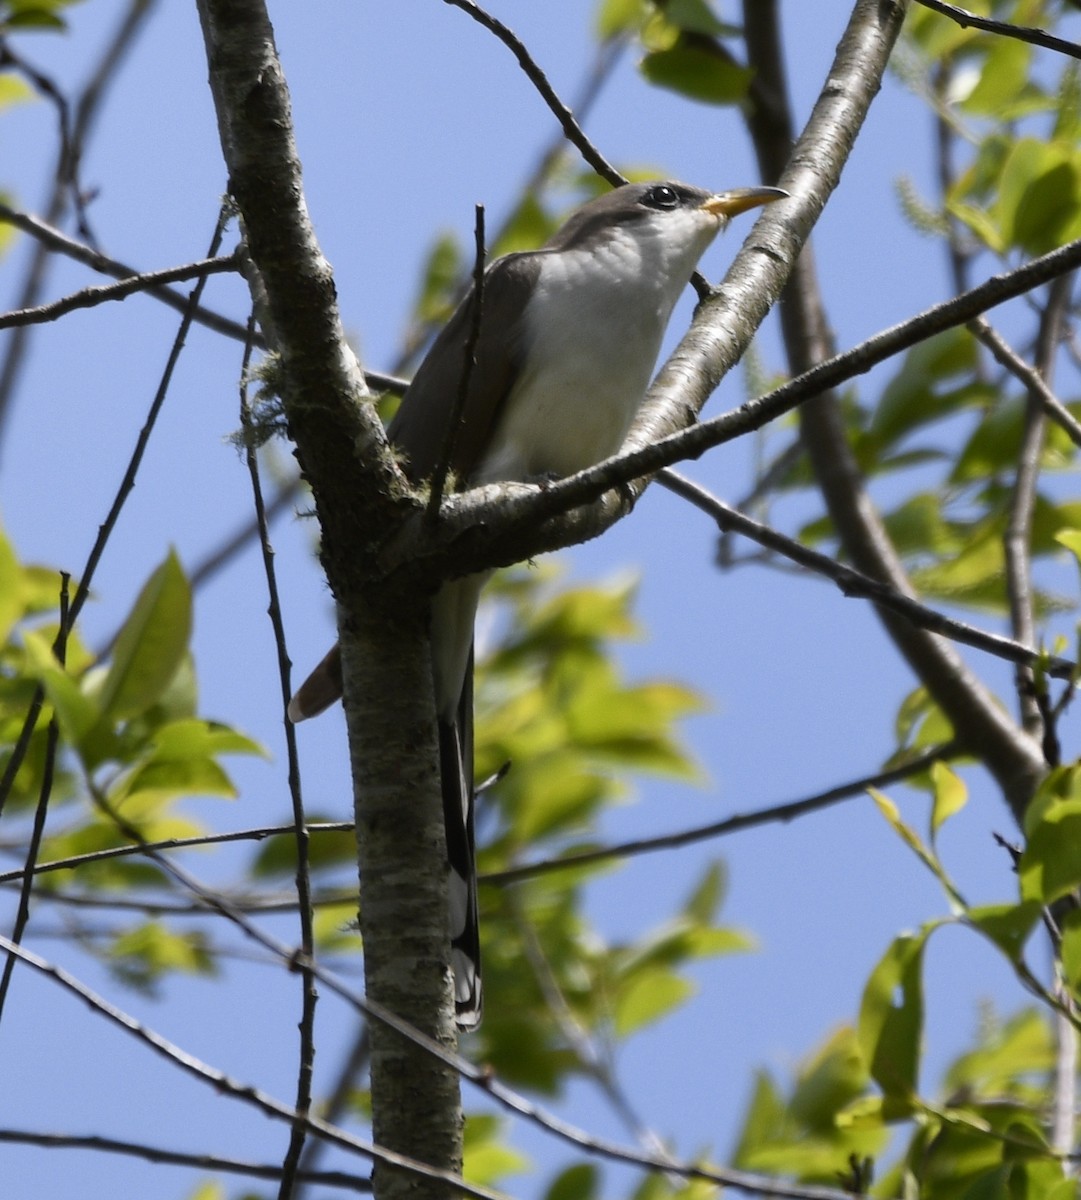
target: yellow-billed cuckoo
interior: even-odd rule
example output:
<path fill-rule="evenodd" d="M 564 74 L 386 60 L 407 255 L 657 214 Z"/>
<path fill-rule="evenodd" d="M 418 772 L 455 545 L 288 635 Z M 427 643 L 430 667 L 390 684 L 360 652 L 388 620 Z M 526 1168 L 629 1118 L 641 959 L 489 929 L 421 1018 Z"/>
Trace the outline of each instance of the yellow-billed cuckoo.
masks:
<path fill-rule="evenodd" d="M 624 185 L 578 208 L 541 250 L 510 254 L 493 262 L 485 274 L 480 329 L 461 422 L 454 439 L 450 466 L 460 489 L 500 481 L 524 481 L 570 475 L 617 453 L 646 391 L 673 307 L 707 246 L 732 216 L 786 195 L 776 188 L 737 189 L 716 194 L 671 181 Z M 474 614 L 487 573 L 447 581 L 432 599 L 431 646 L 449 866 L 452 959 L 458 1024 L 463 1030 L 477 1026 L 481 1013 L 473 818 L 472 653 Z M 414 484 L 430 476 L 445 453 L 472 321 L 471 294 L 460 305 L 425 357 L 388 428 L 388 439 L 403 454 L 403 469 Z M 298 690 L 288 709 L 293 722 L 316 715 L 342 696 L 341 663 L 336 645 Z"/>

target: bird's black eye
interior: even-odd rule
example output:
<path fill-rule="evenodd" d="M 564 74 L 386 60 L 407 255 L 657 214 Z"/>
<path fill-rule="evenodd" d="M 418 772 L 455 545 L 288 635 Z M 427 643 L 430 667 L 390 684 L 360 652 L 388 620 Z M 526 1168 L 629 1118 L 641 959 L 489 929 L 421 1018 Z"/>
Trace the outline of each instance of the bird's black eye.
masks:
<path fill-rule="evenodd" d="M 643 198 L 643 203 L 656 209 L 669 210 L 678 207 L 680 203 L 680 197 L 674 188 L 666 184 L 661 184 L 648 189 Z"/>

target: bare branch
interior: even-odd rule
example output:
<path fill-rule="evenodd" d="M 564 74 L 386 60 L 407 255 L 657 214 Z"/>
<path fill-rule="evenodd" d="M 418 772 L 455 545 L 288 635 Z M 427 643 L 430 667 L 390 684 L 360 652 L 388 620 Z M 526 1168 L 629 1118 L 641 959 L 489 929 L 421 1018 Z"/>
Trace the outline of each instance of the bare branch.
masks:
<path fill-rule="evenodd" d="M 1071 679 L 1078 666 L 1073 661 L 1055 656 L 1044 656 L 1024 642 L 988 632 L 948 616 L 921 603 L 914 598 L 814 550 L 734 509 L 698 485 L 670 470 L 664 470 L 658 480 L 670 490 L 690 501 L 714 519 L 722 531 L 739 533 L 834 582 L 847 597 L 862 597 L 899 614 L 920 628 L 973 647 L 1013 663 L 1029 667 L 1042 663 L 1048 674 L 1056 678 Z"/>
<path fill-rule="evenodd" d="M 306 826 L 295 725 L 288 717 L 287 710 L 292 693 L 291 668 L 281 607 L 255 446 L 249 435 L 245 445 L 245 457 L 250 479 L 269 602 L 267 612 L 271 623 L 277 655 L 281 693 L 281 710 L 288 765 L 288 783 L 293 812 L 297 863 L 296 886 L 302 949 L 305 959 L 311 962 L 315 957 L 309 853 L 309 837 Z M 315 1050 L 314 1023 L 318 996 L 311 968 L 301 966 L 299 971 L 302 988 L 297 1090 L 294 1106 L 298 1113 L 307 1115 L 311 1108 Z M 305 1126 L 299 1122 L 294 1124 L 283 1165 L 279 1193 L 281 1200 L 291 1198 L 306 1135 Z M 251 340 L 245 347 L 240 386 L 240 426 L 250 435 L 252 426 L 247 390 Z M 249 321 L 249 332 L 255 331 L 253 317 Z"/>
<path fill-rule="evenodd" d="M 152 272 L 133 275 L 114 284 L 86 288 L 51 303 L 7 312 L 0 314 L 0 329 L 50 322 L 78 309 L 90 308 L 109 301 L 119 301 L 141 291 L 152 291 L 164 284 L 235 271 L 239 268 L 236 255 L 228 255 Z"/>
<path fill-rule="evenodd" d="M 275 1164 L 259 1164 L 208 1154 L 186 1153 L 148 1144 L 96 1135 L 75 1135 L 0 1128 L 0 1144 L 29 1145 L 52 1149 L 80 1149 L 134 1157 L 153 1163 L 191 1167 L 203 1171 L 212 1171 L 274 1181 L 282 1177 L 282 1168 Z M 371 1181 L 367 1178 L 340 1171 L 299 1171 L 296 1176 L 298 1180 L 361 1193 L 371 1192 Z"/>
<path fill-rule="evenodd" d="M 915 0 L 922 6 L 949 18 L 964 28 L 972 27 L 983 31 L 1018 40 L 1043 48 L 1049 49 L 1076 59 L 1081 59 L 1081 45 L 1054 36 L 1038 28 L 1021 26 L 980 16 L 958 6 L 939 0 Z"/>
<path fill-rule="evenodd" d="M 986 319 L 981 317 L 968 323 L 968 328 L 987 348 L 998 362 L 1010 372 L 1026 389 L 1029 393 L 1037 398 L 1048 416 L 1060 426 L 1075 445 L 1081 448 L 1081 424 L 1061 402 L 1038 371 L 1023 360 L 1020 356 L 990 324 Z"/>
<path fill-rule="evenodd" d="M 498 885 L 515 883 L 544 873 L 670 849 L 739 832 L 744 829 L 775 823 L 785 823 L 807 814 L 864 793 L 870 788 L 883 788 L 922 772 L 935 762 L 955 757 L 962 750 L 958 742 L 948 742 L 917 754 L 899 766 L 835 787 L 800 800 L 732 816 L 710 824 L 651 838 L 640 839 L 520 866 L 480 876 L 482 883 Z"/>
<path fill-rule="evenodd" d="M 504 24 L 471 0 L 443 0 L 453 7 L 459 8 L 492 33 L 512 52 L 521 67 L 560 124 L 568 141 L 578 149 L 587 163 L 603 178 L 614 185 L 625 183 L 626 179 L 610 164 L 584 133 L 571 111 L 561 100 L 520 39 Z"/>
<path fill-rule="evenodd" d="M 20 889 L 19 901 L 12 934 L 12 942 L 20 944 L 30 916 L 30 899 L 34 882 L 34 870 L 40 851 L 53 786 L 60 731 L 58 716 L 54 713 L 49 723 L 39 793 L 24 862 L 24 875 Z M 54 646 L 57 663 L 61 668 L 65 665 L 69 628 L 69 575 L 62 574 L 59 596 L 59 629 Z M 15 963 L 14 957 L 7 955 L 0 981 L 0 1020 L 6 1003 Z"/>
<path fill-rule="evenodd" d="M 251 828 L 227 832 L 113 847 L 37 864 L 33 870 L 33 874 L 76 869 L 82 866 L 111 859 L 142 855 L 148 851 L 163 851 L 251 840 L 260 841 L 270 837 L 293 834 L 296 826 L 289 824 Z M 312 823 L 306 826 L 308 833 L 348 832 L 354 829 L 353 821 Z M 0 885 L 19 881 L 25 877 L 25 869 L 0 873 Z"/>

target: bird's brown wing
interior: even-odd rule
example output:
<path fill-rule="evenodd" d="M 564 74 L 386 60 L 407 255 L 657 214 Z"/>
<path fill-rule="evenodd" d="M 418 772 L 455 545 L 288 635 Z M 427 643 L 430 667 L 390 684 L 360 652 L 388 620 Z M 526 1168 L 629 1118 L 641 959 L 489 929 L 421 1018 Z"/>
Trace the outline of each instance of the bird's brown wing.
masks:
<path fill-rule="evenodd" d="M 537 253 L 519 253 L 498 259 L 485 274 L 480 328 L 462 416 L 454 440 L 449 466 L 462 487 L 483 457 L 500 412 L 516 380 L 526 348 L 523 314 L 539 273 L 539 259 Z M 415 483 L 431 475 L 446 452 L 452 417 L 465 370 L 466 349 L 472 329 L 474 292 L 472 288 L 436 339 L 413 378 L 398 411 L 388 427 L 388 438 L 407 457 L 403 468 Z"/>

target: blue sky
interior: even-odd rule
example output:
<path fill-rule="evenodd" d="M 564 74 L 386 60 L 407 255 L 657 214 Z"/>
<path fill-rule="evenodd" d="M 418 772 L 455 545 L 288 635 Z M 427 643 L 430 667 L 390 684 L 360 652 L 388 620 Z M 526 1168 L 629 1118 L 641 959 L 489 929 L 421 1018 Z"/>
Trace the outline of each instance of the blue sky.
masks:
<path fill-rule="evenodd" d="M 343 319 L 368 367 L 391 363 L 432 237 L 451 229 L 470 246 L 474 204 L 483 201 L 495 226 L 554 130 L 551 117 L 507 51 L 463 14 L 435 0 L 315 0 L 270 5 L 293 102 L 309 207 L 338 284 Z M 815 580 L 753 566 L 718 574 L 709 522 L 658 488 L 603 539 L 565 556 L 576 579 L 636 575 L 644 638 L 619 652 L 629 678 L 673 677 L 701 689 L 712 708 L 687 723 L 687 740 L 707 772 L 704 787 L 647 782 L 602 832 L 613 839 L 658 833 L 807 794 L 874 770 L 892 749 L 895 708 L 913 683 L 866 606 Z M 590 913 L 609 938 L 630 937 L 669 914 L 712 857 L 724 857 L 731 881 L 724 919 L 756 934 L 758 953 L 701 967 L 699 999 L 628 1050 L 618 1067 L 643 1116 L 688 1156 L 709 1145 L 723 1158 L 757 1066 L 786 1070 L 857 1008 L 862 982 L 894 933 L 945 911 L 944 898 L 863 798 L 794 825 L 747 833 L 718 845 L 638 859 L 591 888 Z M 22 557 L 78 571 L 109 503 L 169 349 L 176 315 L 145 297 L 77 315 L 39 333 L 2 454 L 0 514 Z M 203 256 L 225 184 L 194 5 L 162 3 L 125 69 L 82 172 L 99 192 L 90 213 L 106 252 L 147 270 Z M 274 1161 L 286 1144 L 282 1130 L 187 1081 L 39 980 L 21 973 L 1 1031 L 6 1079 L 0 1124 L 110 1133 Z M 191 564 L 249 511 L 248 476 L 226 437 L 236 428 L 238 348 L 195 330 L 84 620 L 87 640 L 103 637 L 170 544 Z M 842 349 L 949 294 L 938 248 L 901 220 L 893 184 L 902 170 L 930 192 L 933 170 L 930 118 L 921 104 L 890 76 L 814 238 L 831 324 Z M 284 819 L 287 811 L 276 679 L 258 559 L 249 551 L 198 596 L 194 645 L 205 712 L 242 727 L 273 749 L 273 763 L 238 763 L 239 801 L 196 804 L 198 815 L 228 829 Z M 115 998 L 189 1050 L 287 1098 L 294 1064 L 273 1062 L 267 1048 L 293 1044 L 300 994 L 271 966 L 232 966 L 227 984 L 170 981 L 160 1003 L 121 993 Z M 588 124 L 609 159 L 716 189 L 759 182 L 739 118 L 727 110 L 691 106 L 645 85 L 628 55 Z M 936 1069 L 972 1035 L 983 996 L 1009 1011 L 1024 1000 L 986 950 L 948 930 L 929 953 L 929 1064 Z M 575 96 L 591 57 L 592 2 L 494 0 L 488 7 L 516 30 L 564 97 Z M 1009 898 L 1013 878 L 989 831 L 1013 831 L 1000 797 L 981 775 L 968 773 L 973 803 L 942 833 L 941 852 L 973 901 Z M 295 670 L 315 662 L 333 637 L 328 596 L 311 553 L 311 527 L 288 519 L 274 533 Z M 825 76 L 850 6 L 783 4 L 797 121 L 803 121 Z M 45 191 L 55 132 L 51 110 L 39 103 L 3 117 L 4 183 L 31 210 Z M 124 6 L 93 0 L 71 9 L 72 35 L 24 37 L 22 51 L 67 86 L 81 79 Z M 303 728 L 301 746 L 308 805 L 325 813 L 349 815 L 343 724 L 337 713 Z M 183 1196 L 193 1177 L 100 1156 L 80 1166 L 80 1200 L 130 1193 Z M 12 1194 L 70 1195 L 74 1154 L 4 1148 Z M 747 490 L 754 458 L 751 444 L 725 446 L 687 471 L 731 501 Z M 350 1021 L 326 998 L 320 1006 L 319 1081 L 326 1087 Z M 624 1134 L 584 1084 L 571 1089 L 560 1111 L 600 1133 Z M 532 1196 L 563 1148 L 523 1133 L 541 1172 L 510 1190 Z M 212 304 L 244 318 L 247 298 L 236 281 L 217 279 L 207 292 Z M 746 219 L 710 250 L 702 270 L 716 280 L 734 253 Z M 54 297 L 92 281 L 81 268 L 58 263 L 47 292 Z M 743 400 L 744 380 L 735 371 L 706 409 L 713 415 Z M 26 245 L 0 264 L 5 306 L 10 300 Z M 816 508 L 799 499 L 779 504 L 774 517 L 790 527 Z M 227 871 L 227 856 L 197 855 L 189 865 L 210 880 Z M 759 349 L 770 369 L 781 369 L 776 331 L 767 325 Z M 912 821 L 924 825 L 926 802 L 895 790 Z M 76 957 L 73 968 L 115 995 L 95 967 Z M 980 661 L 983 674 L 1004 690 L 1010 673 Z M 690 296 L 673 320 L 670 345 L 689 316 Z M 870 395 L 890 373 L 877 371 L 858 385 Z M 69 953 L 58 942 L 30 940 L 48 956 Z M 34 921 L 55 929 L 58 919 L 40 906 Z"/>

